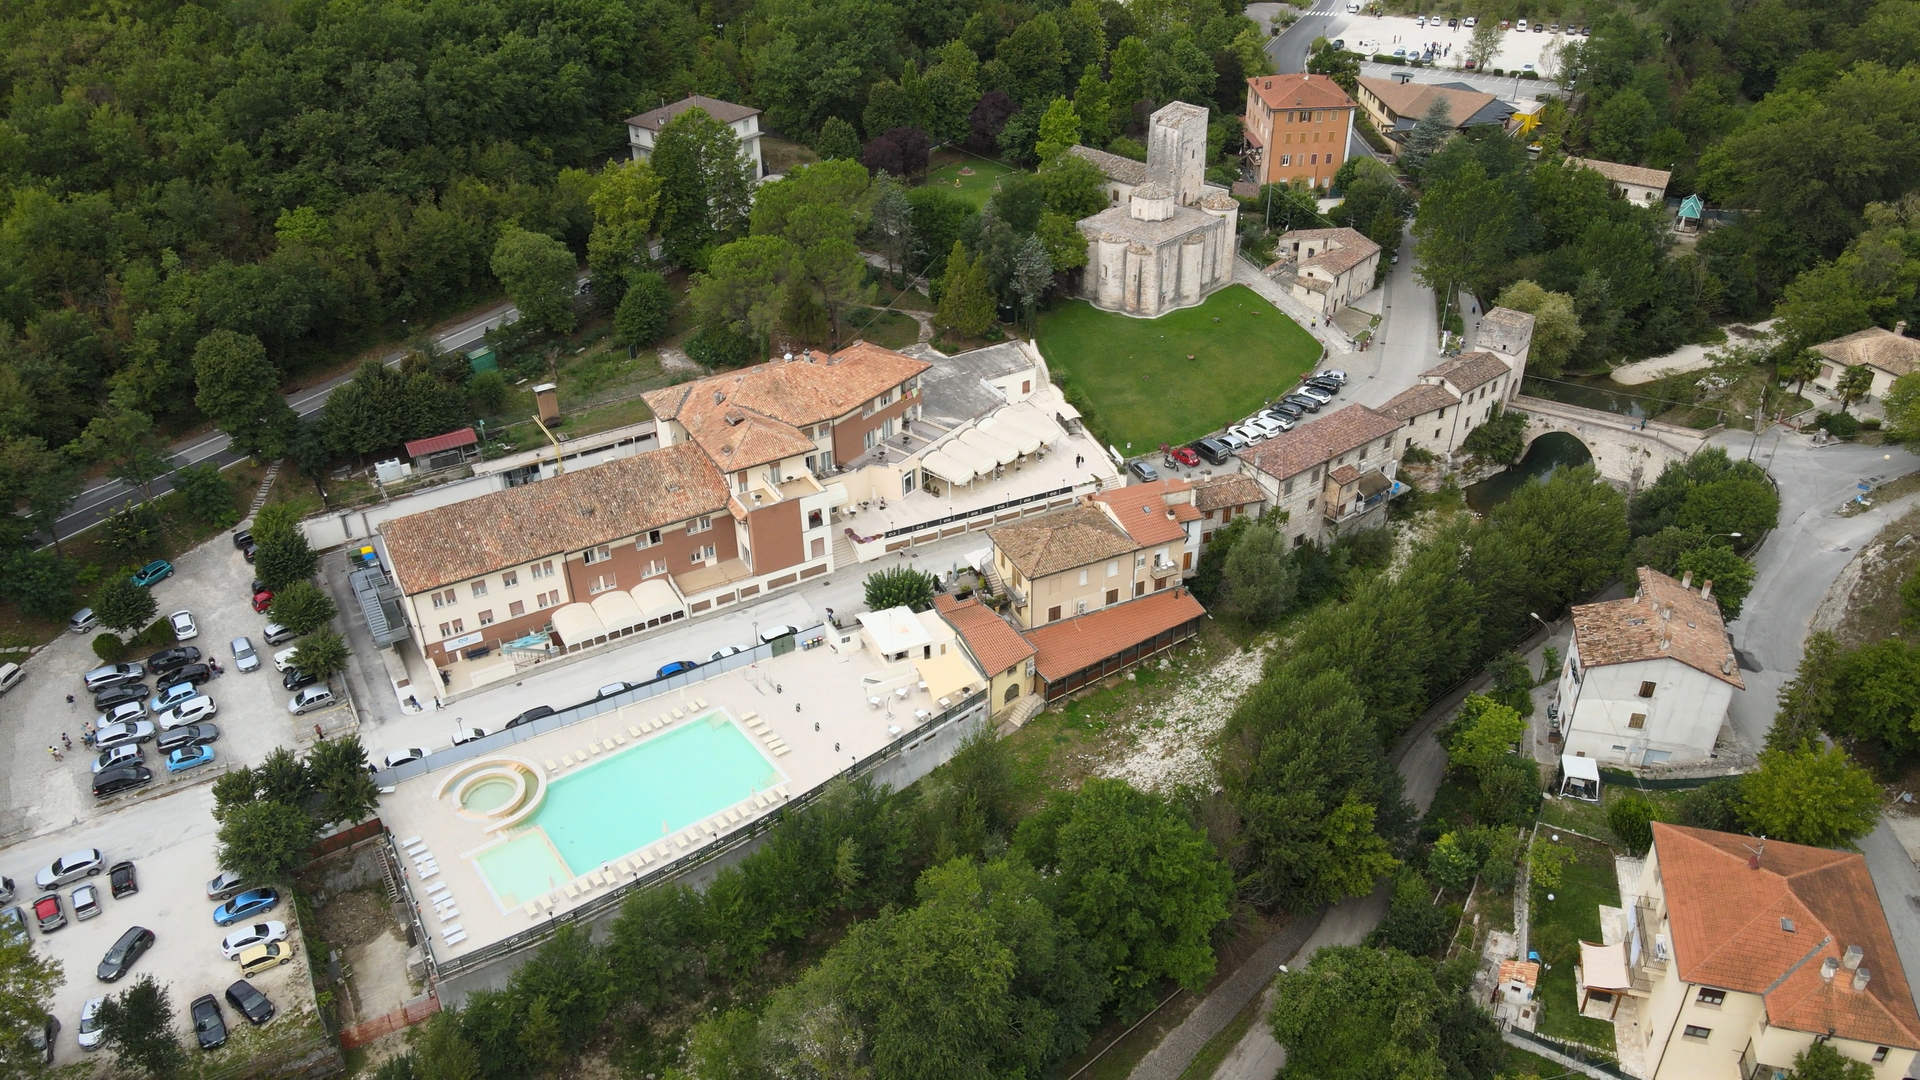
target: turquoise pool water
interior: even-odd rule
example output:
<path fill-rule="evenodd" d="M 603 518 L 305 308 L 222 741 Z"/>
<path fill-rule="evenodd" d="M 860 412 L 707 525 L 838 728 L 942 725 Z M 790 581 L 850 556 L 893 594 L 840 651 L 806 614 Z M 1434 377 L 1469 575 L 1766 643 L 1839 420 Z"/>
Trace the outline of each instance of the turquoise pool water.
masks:
<path fill-rule="evenodd" d="M 541 851 L 552 850 L 564 863 L 565 881 L 627 855 L 786 780 L 727 714 L 715 711 L 551 781 L 541 806 L 528 823 L 544 835 L 545 842 L 505 854 L 530 837 L 528 832 L 476 858 L 504 905 L 515 906 L 507 897 L 533 897 L 555 886 L 545 883 L 555 871 Z"/>

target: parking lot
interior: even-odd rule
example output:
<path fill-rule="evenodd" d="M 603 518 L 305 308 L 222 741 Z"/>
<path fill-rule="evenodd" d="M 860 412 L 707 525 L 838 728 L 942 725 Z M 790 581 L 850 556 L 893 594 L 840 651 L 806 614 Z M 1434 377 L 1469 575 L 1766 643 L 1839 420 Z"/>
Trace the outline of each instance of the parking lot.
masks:
<path fill-rule="evenodd" d="M 133 967 L 170 986 L 183 1033 L 186 1005 L 201 993 L 221 994 L 238 972 L 217 950 L 224 932 L 213 924 L 204 884 L 217 873 L 210 781 L 232 764 L 258 765 L 276 746 L 294 746 L 317 719 L 331 727 L 348 713 L 293 718 L 260 631 L 267 618 L 252 611 L 249 596 L 252 569 L 224 534 L 175 560 L 176 573 L 153 587 L 160 617 L 182 608 L 192 611 L 200 633 L 188 643 L 220 662 L 226 673 L 200 687 L 217 704 L 215 761 L 169 779 L 163 757 L 147 747 L 144 763 L 157 774 L 152 786 L 103 806 L 91 797 L 90 759 L 79 737 L 96 714 L 80 677 L 100 663 L 91 648 L 92 634 L 65 634 L 25 662 L 26 680 L 0 698 L 0 746 L 15 766 L 0 774 L 0 871 L 19 887 L 15 903 L 28 908 L 36 896 L 33 874 L 61 854 L 95 846 L 111 861 L 135 860 L 141 892 L 118 901 L 107 895 L 105 874 L 93 880 L 102 894 L 103 915 L 84 922 L 71 921 L 70 885 L 60 889 L 71 922 L 48 935 L 32 930 L 35 945 L 62 962 L 67 980 L 57 995 L 55 1013 L 62 1025 L 57 1061 L 77 1059 L 76 1027 L 83 1001 L 126 985 L 99 983 L 93 971 L 110 944 L 129 926 L 142 925 L 156 932 L 156 946 Z M 293 963 L 262 976 L 255 983 L 283 1012 L 313 1009 L 305 974 Z M 260 669 L 243 675 L 233 667 L 230 640 L 250 636 L 263 661 Z M 61 762 L 51 761 L 47 747 L 62 745 L 62 733 L 74 741 Z M 293 924 L 291 904 L 283 903 L 270 917 Z M 224 1005 L 230 1029 L 243 1022 Z M 224 1054 L 240 1054 L 238 1039 Z"/>
<path fill-rule="evenodd" d="M 1340 13 L 1324 18 L 1324 27 L 1313 27 L 1313 34 L 1346 41 L 1347 49 L 1370 56 L 1378 54 L 1393 55 L 1396 49 L 1405 49 L 1408 54 L 1418 54 L 1430 44 L 1436 45 L 1435 65 L 1442 70 L 1463 68 L 1473 31 L 1463 25 L 1449 29 L 1444 19 L 1420 27 L 1415 18 L 1399 16 L 1381 17 Z M 1556 59 L 1543 59 L 1550 49 L 1557 50 L 1563 43 L 1582 39 L 1562 33 L 1533 32 L 1530 24 L 1528 33 L 1511 30 L 1502 35 L 1502 46 L 1487 66 L 1509 71 L 1531 64 L 1542 78 L 1550 78 L 1560 71 Z"/>

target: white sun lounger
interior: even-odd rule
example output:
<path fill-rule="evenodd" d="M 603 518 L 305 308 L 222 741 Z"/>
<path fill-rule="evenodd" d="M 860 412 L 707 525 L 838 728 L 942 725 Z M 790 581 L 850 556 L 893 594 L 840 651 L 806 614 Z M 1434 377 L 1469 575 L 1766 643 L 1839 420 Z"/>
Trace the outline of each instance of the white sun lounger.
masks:
<path fill-rule="evenodd" d="M 464 941 L 467 935 L 463 931 L 460 931 L 445 935 L 444 939 L 447 946 L 454 946 Z"/>
<path fill-rule="evenodd" d="M 458 917 L 460 913 L 457 908 L 450 906 L 439 913 L 438 920 L 443 923 L 451 919 Z"/>
<path fill-rule="evenodd" d="M 443 936 L 459 933 L 463 931 L 463 926 L 457 922 L 440 930 Z"/>
<path fill-rule="evenodd" d="M 643 733 L 641 726 L 637 725 L 630 725 L 628 730 L 630 735 L 634 738 L 640 738 Z"/>
<path fill-rule="evenodd" d="M 444 883 L 436 883 L 425 890 L 430 897 L 446 891 L 449 887 Z"/>
<path fill-rule="evenodd" d="M 781 745 L 773 750 L 774 756 L 779 757 L 784 756 L 791 752 L 790 748 L 784 745 Z"/>
<path fill-rule="evenodd" d="M 399 845 L 404 848 L 416 845 L 421 841 L 421 837 L 417 835 L 398 841 Z"/>
<path fill-rule="evenodd" d="M 544 763 L 549 773 L 556 772 L 561 768 L 554 759 L 545 759 Z"/>

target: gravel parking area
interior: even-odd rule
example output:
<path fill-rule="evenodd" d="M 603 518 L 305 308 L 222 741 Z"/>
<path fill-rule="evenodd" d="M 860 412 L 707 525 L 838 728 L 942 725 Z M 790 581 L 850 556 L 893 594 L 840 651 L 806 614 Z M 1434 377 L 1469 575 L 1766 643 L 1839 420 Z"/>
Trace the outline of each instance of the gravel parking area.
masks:
<path fill-rule="evenodd" d="M 1448 29 L 1444 20 L 1421 27 L 1412 18 L 1337 14 L 1325 19 L 1325 27 L 1315 27 L 1314 34 L 1345 40 L 1349 50 L 1390 55 L 1399 47 L 1411 54 L 1424 49 L 1428 43 L 1438 43 L 1438 70 L 1461 69 L 1473 32 L 1464 26 Z M 1559 71 L 1558 63 L 1542 62 L 1549 47 L 1556 49 L 1565 42 L 1582 39 L 1562 34 L 1531 31 L 1523 33 L 1511 29 L 1502 36 L 1501 47 L 1488 66 L 1509 71 L 1531 63 L 1544 79 Z"/>

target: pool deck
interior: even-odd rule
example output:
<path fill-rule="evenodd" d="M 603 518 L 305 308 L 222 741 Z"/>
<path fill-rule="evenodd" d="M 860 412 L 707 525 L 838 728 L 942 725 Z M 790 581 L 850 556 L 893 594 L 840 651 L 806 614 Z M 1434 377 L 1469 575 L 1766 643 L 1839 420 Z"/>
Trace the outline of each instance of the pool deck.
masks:
<path fill-rule="evenodd" d="M 551 779 L 564 778 L 571 771 L 675 730 L 716 710 L 724 710 L 787 780 L 765 800 L 746 800 L 692 828 L 683 829 L 643 849 L 649 856 L 617 859 L 530 903 L 503 910 L 473 857 L 515 834 L 513 828 L 500 832 L 457 814 L 448 794 L 435 796 L 450 774 L 482 758 L 403 781 L 381 799 L 380 816 L 401 846 L 405 885 L 430 934 L 435 957 L 445 960 L 490 944 L 605 894 L 610 887 L 701 851 L 830 779 L 917 725 L 916 710 L 937 714 L 943 708 L 923 691 L 912 689 L 904 699 L 888 694 L 881 707 L 872 706 L 861 686 L 861 676 L 879 666 L 870 653 L 839 655 L 825 648 L 772 658 L 514 745 L 504 755 L 544 767 L 552 760 Z M 769 748 L 777 742 L 789 751 L 783 755 Z M 664 714 L 669 722 L 648 730 Z"/>

